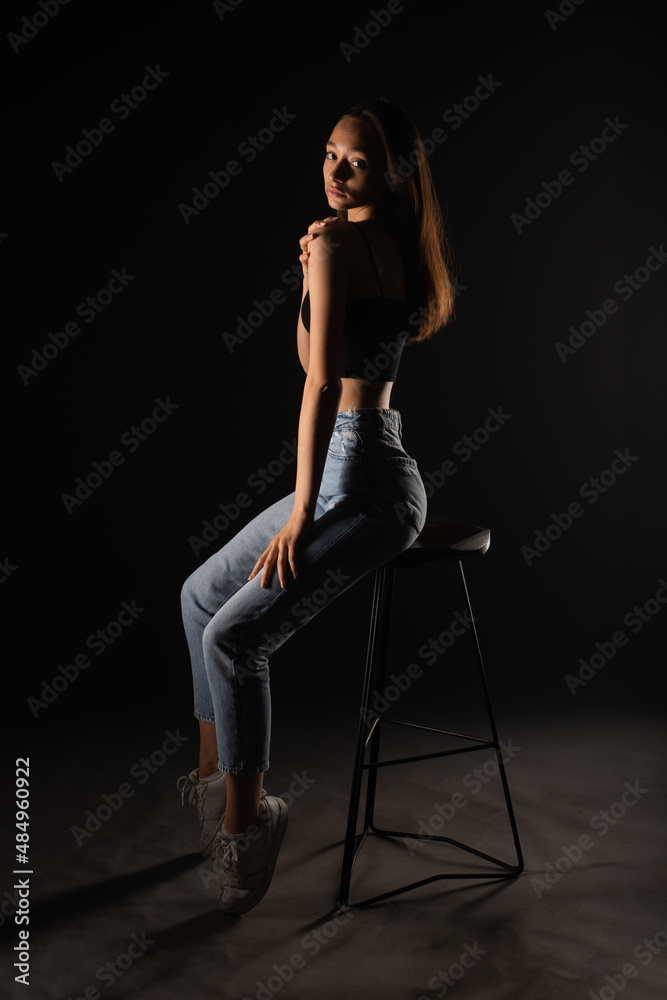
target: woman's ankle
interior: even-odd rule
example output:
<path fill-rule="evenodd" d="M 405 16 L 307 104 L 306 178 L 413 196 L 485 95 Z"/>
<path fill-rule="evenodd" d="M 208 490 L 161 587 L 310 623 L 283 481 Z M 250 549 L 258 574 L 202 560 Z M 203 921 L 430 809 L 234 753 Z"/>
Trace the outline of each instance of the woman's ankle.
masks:
<path fill-rule="evenodd" d="M 200 761 L 199 766 L 199 776 L 200 780 L 208 777 L 218 772 L 219 768 L 218 767 L 217 761 Z"/>
<path fill-rule="evenodd" d="M 247 814 L 243 816 L 238 815 L 230 816 L 227 810 L 224 820 L 224 831 L 227 835 L 232 836 L 244 835 L 252 832 L 259 822 L 259 815 L 251 816 Z"/>

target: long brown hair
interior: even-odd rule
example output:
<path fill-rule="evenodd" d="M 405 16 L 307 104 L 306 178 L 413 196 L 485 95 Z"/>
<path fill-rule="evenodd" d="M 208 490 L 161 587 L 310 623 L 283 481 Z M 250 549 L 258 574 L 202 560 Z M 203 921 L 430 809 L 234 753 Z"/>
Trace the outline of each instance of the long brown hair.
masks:
<path fill-rule="evenodd" d="M 403 108 L 386 98 L 356 104 L 338 118 L 352 117 L 361 119 L 380 142 L 385 154 L 385 180 L 389 189 L 392 220 L 403 251 L 409 300 L 419 306 L 422 316 L 417 333 L 411 338 L 417 341 L 429 338 L 453 319 L 455 289 L 453 277 L 454 261 L 451 246 L 445 231 L 445 224 L 420 134 L 415 124 Z M 338 210 L 338 218 L 347 219 L 347 212 Z"/>

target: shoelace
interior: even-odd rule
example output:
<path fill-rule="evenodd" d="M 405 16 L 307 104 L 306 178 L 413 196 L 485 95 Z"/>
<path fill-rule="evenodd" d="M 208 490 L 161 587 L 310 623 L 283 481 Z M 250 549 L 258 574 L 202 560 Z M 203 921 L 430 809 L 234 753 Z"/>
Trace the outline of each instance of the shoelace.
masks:
<path fill-rule="evenodd" d="M 242 866 L 245 856 L 243 849 L 239 849 L 240 842 L 230 840 L 218 833 L 215 839 L 211 855 L 212 859 L 221 865 L 223 871 L 228 872 L 234 868 L 240 874 L 242 874 Z"/>
<path fill-rule="evenodd" d="M 177 788 L 181 791 L 182 805 L 185 805 L 185 795 L 188 794 L 188 804 L 193 805 L 196 803 L 201 821 L 203 814 L 203 785 L 197 780 L 193 780 L 190 774 L 180 777 L 177 781 Z"/>

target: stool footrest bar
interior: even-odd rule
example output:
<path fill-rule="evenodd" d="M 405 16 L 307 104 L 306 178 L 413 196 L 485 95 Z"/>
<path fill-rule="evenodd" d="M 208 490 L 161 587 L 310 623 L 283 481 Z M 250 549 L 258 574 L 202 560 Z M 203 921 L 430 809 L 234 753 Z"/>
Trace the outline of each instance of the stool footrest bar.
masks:
<path fill-rule="evenodd" d="M 381 767 L 421 760 L 432 759 L 447 756 L 478 751 L 486 746 L 494 747 L 492 742 L 481 746 L 459 748 L 443 751 L 434 752 L 426 754 L 414 755 L 402 758 L 397 758 L 384 761 L 376 761 L 362 764 L 362 770 L 370 770 Z"/>
<path fill-rule="evenodd" d="M 372 731 L 379 722 L 387 722 L 396 725 L 414 728 L 424 731 L 433 732 L 442 735 L 447 735 L 463 739 L 480 742 L 486 745 L 496 745 L 495 741 L 491 740 L 487 737 L 480 737 L 437 728 L 416 723 L 387 716 L 379 716 L 374 720 L 369 737 Z"/>

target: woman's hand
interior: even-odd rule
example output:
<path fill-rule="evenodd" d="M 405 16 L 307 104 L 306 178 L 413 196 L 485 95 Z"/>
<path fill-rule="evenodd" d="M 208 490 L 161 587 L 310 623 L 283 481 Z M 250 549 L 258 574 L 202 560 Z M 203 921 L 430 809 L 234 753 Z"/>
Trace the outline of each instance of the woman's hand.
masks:
<path fill-rule="evenodd" d="M 308 229 L 308 234 L 302 237 L 299 242 L 302 252 L 299 258 L 304 274 L 304 279 L 307 279 L 308 273 L 308 262 L 310 255 L 308 248 L 310 243 L 316 238 L 317 234 L 323 230 L 328 224 L 337 222 L 339 218 L 335 217 L 328 217 L 323 220 L 317 220 L 310 225 Z"/>
<path fill-rule="evenodd" d="M 298 570 L 296 558 L 296 552 L 304 537 L 311 530 L 314 520 L 313 516 L 306 515 L 293 512 L 286 524 L 271 541 L 257 561 L 248 579 L 252 580 L 262 568 L 261 586 L 265 588 L 269 586 L 274 567 L 277 567 L 280 584 L 283 589 L 287 586 L 287 569 L 288 563 L 294 580 L 298 575 Z"/>

